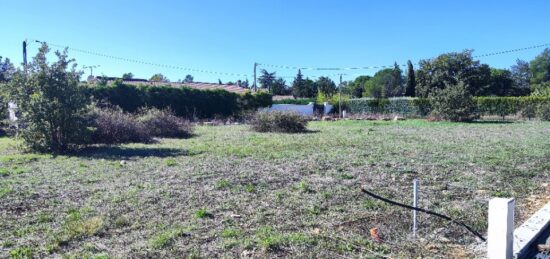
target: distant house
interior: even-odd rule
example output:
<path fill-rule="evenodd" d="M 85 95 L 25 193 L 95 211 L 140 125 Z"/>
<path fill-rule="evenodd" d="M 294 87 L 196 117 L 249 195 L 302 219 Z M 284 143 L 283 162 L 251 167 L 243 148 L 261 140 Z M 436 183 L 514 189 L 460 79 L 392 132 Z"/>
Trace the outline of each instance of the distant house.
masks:
<path fill-rule="evenodd" d="M 123 80 L 123 83 L 127 84 L 138 85 L 147 85 L 162 86 L 169 85 L 175 87 L 187 87 L 202 90 L 211 90 L 216 89 L 227 90 L 225 91 L 241 94 L 251 90 L 248 88 L 241 87 L 237 85 L 232 85 L 212 83 L 194 82 L 187 83 L 181 82 L 156 82 L 150 81 L 143 79 L 129 79 L 127 80 Z M 110 84 L 118 79 L 122 80 L 121 78 L 113 77 L 106 77 L 98 76 L 92 79 L 88 79 L 88 82 L 95 82 L 99 80 L 106 80 Z"/>

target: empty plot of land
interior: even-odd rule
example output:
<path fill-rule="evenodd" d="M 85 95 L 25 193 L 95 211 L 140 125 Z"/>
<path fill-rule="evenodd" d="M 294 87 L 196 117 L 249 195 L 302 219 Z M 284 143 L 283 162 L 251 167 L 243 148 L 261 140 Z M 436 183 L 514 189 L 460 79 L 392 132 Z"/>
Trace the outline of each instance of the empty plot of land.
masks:
<path fill-rule="evenodd" d="M 14 255 L 95 257 L 172 257 L 184 255 L 201 257 L 242 256 L 264 257 L 285 256 L 293 257 L 416 256 L 471 256 L 479 242 L 465 230 L 450 223 L 427 215 L 420 215 L 418 239 L 411 239 L 411 212 L 367 197 L 360 192 L 361 186 L 389 198 L 411 205 L 411 182 L 416 176 L 421 182 L 420 206 L 442 213 L 463 221 L 485 234 L 488 199 L 496 196 L 517 197 L 517 225 L 550 196 L 550 122 L 488 123 L 462 124 L 413 120 L 395 122 L 365 121 L 313 122 L 308 125 L 312 132 L 301 134 L 273 134 L 252 132 L 247 125 L 199 126 L 194 137 L 182 140 L 162 139 L 155 143 L 91 148 L 70 156 L 56 156 L 22 153 L 15 148 L 17 140 L 0 138 L 0 257 Z M 382 242 L 376 243 L 369 234 L 370 228 L 378 228 Z"/>

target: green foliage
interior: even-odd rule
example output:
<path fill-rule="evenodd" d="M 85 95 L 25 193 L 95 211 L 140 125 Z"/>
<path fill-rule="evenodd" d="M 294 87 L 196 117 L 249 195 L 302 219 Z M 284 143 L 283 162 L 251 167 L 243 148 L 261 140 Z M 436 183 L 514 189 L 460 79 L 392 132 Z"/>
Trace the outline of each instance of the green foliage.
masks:
<path fill-rule="evenodd" d="M 177 116 L 189 119 L 239 116 L 248 111 L 253 111 L 261 107 L 266 107 L 272 105 L 271 94 L 263 92 L 252 94 L 249 92 L 241 95 L 223 90 L 201 90 L 184 87 L 179 88 L 168 86 L 153 86 L 143 85 L 137 86 L 126 84 L 115 84 L 112 86 L 101 86 L 88 88 L 89 94 L 96 100 L 120 107 L 123 111 L 133 113 L 144 107 L 152 107 L 163 110 L 169 108 Z"/>
<path fill-rule="evenodd" d="M 161 82 L 165 83 L 170 82 L 170 80 L 162 74 L 160 73 L 156 73 L 158 74 L 154 74 L 149 80 L 149 81 L 156 82 Z"/>
<path fill-rule="evenodd" d="M 122 79 L 125 80 L 129 80 L 133 79 L 134 75 L 130 72 L 131 73 L 125 73 L 122 75 Z"/>
<path fill-rule="evenodd" d="M 429 114 L 432 110 L 431 106 L 430 99 L 426 98 L 393 98 L 385 99 L 362 98 L 358 99 L 350 99 L 349 104 L 350 113 L 379 114 L 399 114 L 406 117 L 423 117 Z M 534 96 L 524 96 L 520 97 L 474 97 L 477 112 L 481 115 L 491 116 L 495 115 L 502 116 L 514 115 L 520 113 L 527 118 L 534 118 L 536 109 L 539 104 L 550 102 L 550 97 Z"/>
<path fill-rule="evenodd" d="M 314 82 L 308 78 L 304 79 L 302 74 L 300 70 L 299 70 L 297 75 L 294 80 L 292 86 L 292 95 L 297 98 L 309 98 L 314 97 L 317 92 L 317 88 Z"/>
<path fill-rule="evenodd" d="M 476 102 L 478 112 L 482 115 L 497 115 L 501 116 L 514 115 L 520 112 L 524 117 L 531 118 L 535 116 L 535 112 L 537 107 L 546 103 L 550 103 L 550 98 L 546 97 L 528 96 L 522 97 L 476 97 L 474 98 Z"/>
<path fill-rule="evenodd" d="M 185 83 L 192 83 L 194 81 L 194 77 L 192 75 L 188 74 L 189 75 L 186 75 L 184 80 L 182 81 Z"/>
<path fill-rule="evenodd" d="M 531 61 L 529 65 L 529 69 L 531 73 L 530 83 L 534 85 L 535 84 L 539 84 L 545 82 L 550 82 L 550 49 L 546 48 L 542 53 L 535 57 L 535 59 Z"/>
<path fill-rule="evenodd" d="M 271 91 L 271 88 L 276 79 L 276 73 L 274 72 L 269 73 L 267 70 L 263 69 L 260 72 L 260 77 L 259 75 L 258 81 L 262 88 L 264 88 L 268 90 L 269 91 Z"/>
<path fill-rule="evenodd" d="M 2 121 L 8 118 L 8 98 L 7 94 L 8 92 L 7 85 L 5 84 L 0 83 L 0 128 L 2 125 Z"/>
<path fill-rule="evenodd" d="M 416 90 L 416 96 L 421 97 L 427 97 L 438 89 L 442 89 L 449 85 L 457 85 L 460 81 L 464 82 L 468 92 L 473 95 L 478 95 L 485 92 L 485 88 L 489 85 L 491 72 L 489 66 L 473 60 L 472 55 L 472 51 L 467 50 L 459 53 L 451 53 L 443 54 L 434 59 L 422 60 L 419 63 L 419 68 L 416 74 L 417 83 Z"/>
<path fill-rule="evenodd" d="M 167 159 L 165 161 L 166 166 L 171 167 L 175 166 L 177 165 L 177 161 L 175 159 L 171 158 Z"/>
<path fill-rule="evenodd" d="M 322 77 L 324 76 L 320 77 L 315 81 L 315 84 L 317 88 L 317 90 L 327 96 L 331 96 L 337 92 L 336 84 L 328 77 Z"/>
<path fill-rule="evenodd" d="M 407 81 L 406 85 L 405 96 L 413 97 L 415 96 L 416 88 L 416 78 L 414 68 L 412 63 L 409 59 L 407 62 Z"/>
<path fill-rule="evenodd" d="M 21 246 L 23 247 L 19 247 L 10 251 L 10 254 L 11 258 L 16 259 L 28 259 L 33 258 L 33 251 L 30 247 L 26 246 Z"/>
<path fill-rule="evenodd" d="M 536 111 L 536 116 L 540 119 L 544 121 L 550 121 L 550 100 L 545 101 L 547 102 L 542 102 L 538 104 Z"/>
<path fill-rule="evenodd" d="M 175 227 L 161 232 L 152 237 L 149 241 L 150 246 L 155 249 L 161 249 L 170 246 L 175 240 L 177 238 L 185 235 L 185 231 L 183 228 L 179 227 Z"/>
<path fill-rule="evenodd" d="M 533 91 L 531 95 L 533 96 L 546 97 L 550 97 L 550 82 L 544 82 L 539 84 L 533 85 L 532 86 Z"/>
<path fill-rule="evenodd" d="M 81 73 L 76 71 L 76 64 L 67 57 L 67 49 L 63 52 L 55 52 L 58 60 L 50 65 L 45 58 L 49 50 L 47 45 L 43 44 L 37 55 L 28 66 L 26 74 L 21 71 L 17 72 L 9 87 L 10 99 L 15 100 L 21 112 L 20 123 L 23 127 L 21 134 L 27 146 L 32 149 L 38 151 L 64 152 L 80 144 L 85 143 L 87 138 L 86 121 L 86 116 L 89 110 L 87 106 L 89 102 L 84 90 L 79 84 Z"/>
<path fill-rule="evenodd" d="M 277 78 L 272 84 L 270 90 L 270 92 L 274 95 L 285 95 L 289 93 L 286 85 L 286 81 L 282 78 Z"/>
<path fill-rule="evenodd" d="M 511 71 L 504 69 L 497 69 L 491 68 L 490 81 L 488 88 L 486 88 L 482 94 L 488 96 L 488 95 L 505 96 L 512 96 L 521 95 L 521 91 L 516 91 L 514 87 L 514 82 Z"/>
<path fill-rule="evenodd" d="M 257 113 L 252 121 L 252 129 L 259 132 L 268 132 L 291 133 L 298 133 L 307 131 L 307 119 L 299 114 L 298 113 L 277 111 L 267 112 L 262 111 Z"/>
<path fill-rule="evenodd" d="M 354 98 L 361 98 L 365 89 L 365 84 L 373 77 L 369 76 L 360 76 L 351 81 L 350 81 L 343 87 L 342 92 Z"/>
<path fill-rule="evenodd" d="M 258 244 L 263 248 L 267 250 L 275 250 L 277 249 L 285 243 L 285 239 L 283 235 L 275 231 L 270 227 L 262 227 L 257 231 L 256 235 Z"/>
<path fill-rule="evenodd" d="M 422 98 L 400 97 L 396 97 L 392 98 L 371 98 L 349 99 L 349 111 L 352 113 L 377 114 L 397 114 L 408 117 L 419 117 L 427 115 L 431 110 L 429 100 Z"/>
<path fill-rule="evenodd" d="M 201 208 L 195 212 L 195 218 L 199 218 L 200 219 L 208 217 L 210 214 L 207 212 L 206 208 Z"/>
<path fill-rule="evenodd" d="M 10 61 L 10 59 L 6 58 L 5 57 L 3 62 L 2 60 L 2 56 L 0 56 L 0 83 L 5 83 L 10 81 L 13 77 L 16 72 L 16 69 L 14 65 Z"/>
<path fill-rule="evenodd" d="M 363 94 L 364 97 L 385 98 L 398 96 L 402 96 L 402 90 L 401 71 L 398 67 L 393 69 L 389 68 L 378 71 L 373 77 L 373 78 L 366 82 Z"/>
<path fill-rule="evenodd" d="M 289 104 L 304 105 L 308 105 L 308 104 L 313 102 L 314 104 L 316 101 L 316 99 L 312 98 L 300 98 L 296 99 L 289 99 L 279 100 L 273 101 L 273 104 Z"/>
<path fill-rule="evenodd" d="M 460 82 L 456 85 L 449 85 L 442 89 L 440 89 L 431 94 L 432 113 L 445 120 L 456 122 L 462 122 L 471 121 L 477 118 L 476 107 L 474 100 L 472 96 L 463 82 Z"/>
<path fill-rule="evenodd" d="M 350 97 L 349 96 L 344 94 L 340 95 L 341 94 L 335 94 L 331 96 L 326 95 L 321 92 L 319 92 L 316 99 L 316 103 L 321 105 L 326 102 L 330 104 L 334 107 L 333 111 L 337 113 L 339 112 L 338 110 L 341 103 L 342 109 L 343 110 L 348 110 L 349 106 Z"/>

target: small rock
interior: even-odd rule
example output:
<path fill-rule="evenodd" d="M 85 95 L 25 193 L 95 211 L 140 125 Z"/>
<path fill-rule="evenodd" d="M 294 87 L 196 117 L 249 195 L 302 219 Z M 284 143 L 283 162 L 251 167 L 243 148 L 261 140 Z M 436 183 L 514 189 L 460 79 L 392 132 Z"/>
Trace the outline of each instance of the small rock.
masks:
<path fill-rule="evenodd" d="M 240 218 L 243 216 L 236 214 L 231 214 L 230 216 L 233 218 Z"/>
<path fill-rule="evenodd" d="M 121 166 L 127 165 L 128 162 L 125 160 L 121 160 L 120 163 Z"/>

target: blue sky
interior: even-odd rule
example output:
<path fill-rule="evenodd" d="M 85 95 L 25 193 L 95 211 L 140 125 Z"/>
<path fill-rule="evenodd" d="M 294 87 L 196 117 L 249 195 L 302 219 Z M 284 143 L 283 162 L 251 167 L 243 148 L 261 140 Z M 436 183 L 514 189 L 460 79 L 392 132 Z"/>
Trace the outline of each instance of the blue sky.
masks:
<path fill-rule="evenodd" d="M 550 43 L 549 25 L 550 1 L 544 0 L 520 1 L 503 0 L 471 1 L 382 1 L 264 0 L 216 1 L 212 0 L 192 1 L 129 1 L 125 0 L 71 1 L 49 1 L 28 0 L 24 1 L 2 1 L 0 20 L 3 35 L 0 39 L 0 56 L 9 57 L 14 63 L 22 63 L 21 42 L 25 39 L 37 39 L 53 43 L 120 57 L 136 59 L 154 63 L 229 73 L 244 74 L 252 81 L 253 62 L 304 67 L 345 67 L 387 65 L 433 57 L 445 52 L 473 49 L 479 54 Z M 187 73 L 193 74 L 196 81 L 217 82 L 219 77 L 222 81 L 235 81 L 246 77 L 193 72 L 125 62 L 71 51 L 69 55 L 77 60 L 79 65 L 101 65 L 93 73 L 119 77 L 125 72 L 131 72 L 141 78 L 148 78 L 159 71 L 174 81 L 184 78 Z M 525 51 L 482 58 L 481 61 L 495 67 L 508 68 L 519 58 L 530 60 L 543 49 Z M 359 74 L 373 74 L 376 70 L 343 71 L 345 81 Z M 295 75 L 296 70 L 266 68 L 280 76 L 291 77 Z M 303 71 L 308 76 L 333 75 L 338 71 Z M 28 56 L 35 56 L 38 44 L 30 44 Z"/>

